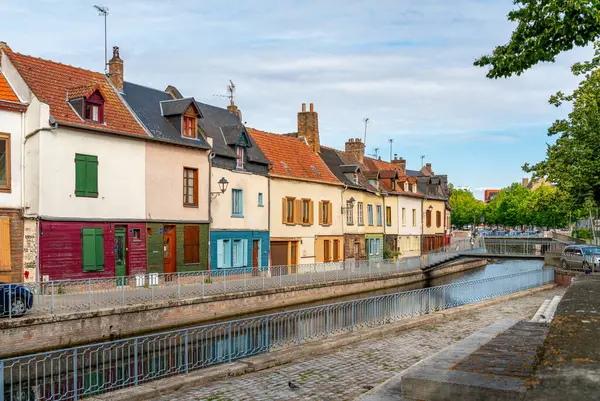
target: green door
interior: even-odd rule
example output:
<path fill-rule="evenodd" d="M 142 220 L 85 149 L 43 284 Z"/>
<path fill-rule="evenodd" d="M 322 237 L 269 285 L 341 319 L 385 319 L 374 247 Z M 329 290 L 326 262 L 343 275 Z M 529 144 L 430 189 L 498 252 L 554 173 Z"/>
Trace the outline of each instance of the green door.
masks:
<path fill-rule="evenodd" d="M 126 276 L 126 228 L 116 228 L 114 237 L 115 241 L 114 251 L 115 255 L 115 275 L 118 277 L 122 277 Z M 117 285 L 122 285 L 126 284 L 126 279 L 117 279 Z"/>

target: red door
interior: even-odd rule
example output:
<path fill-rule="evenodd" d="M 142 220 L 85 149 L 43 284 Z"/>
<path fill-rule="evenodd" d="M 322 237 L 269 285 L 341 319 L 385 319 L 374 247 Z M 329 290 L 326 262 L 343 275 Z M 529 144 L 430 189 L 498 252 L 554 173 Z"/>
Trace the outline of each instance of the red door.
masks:
<path fill-rule="evenodd" d="M 163 238 L 164 252 L 164 273 L 176 273 L 176 233 L 175 226 L 164 226 Z"/>
<path fill-rule="evenodd" d="M 259 258 L 259 244 L 260 244 L 259 240 L 253 240 L 252 247 L 252 271 L 253 275 L 258 275 L 259 267 L 260 267 Z"/>

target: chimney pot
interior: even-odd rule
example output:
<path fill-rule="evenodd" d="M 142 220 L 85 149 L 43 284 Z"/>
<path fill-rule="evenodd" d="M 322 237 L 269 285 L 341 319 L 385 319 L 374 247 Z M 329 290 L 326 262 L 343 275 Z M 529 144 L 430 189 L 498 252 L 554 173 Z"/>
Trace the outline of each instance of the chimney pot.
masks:
<path fill-rule="evenodd" d="M 395 154 L 394 155 L 394 160 L 398 160 L 398 157 L 397 156 L 399 155 Z"/>
<path fill-rule="evenodd" d="M 365 147 L 363 143 L 357 138 L 350 138 L 345 144 L 345 152 L 353 156 L 359 163 L 363 162 Z"/>
<path fill-rule="evenodd" d="M 306 103 L 302 103 L 302 112 L 306 112 Z"/>
<path fill-rule="evenodd" d="M 522 185 L 525 187 L 527 187 L 529 183 L 529 178 L 523 178 L 522 181 Z"/>
<path fill-rule="evenodd" d="M 316 153 L 320 153 L 320 144 L 318 122 L 318 113 L 314 112 L 314 108 L 313 103 L 310 103 L 310 112 L 306 113 L 306 104 L 302 103 L 302 112 L 298 112 L 298 136 L 303 136 L 306 140 L 312 151 Z"/>
<path fill-rule="evenodd" d="M 314 112 L 314 104 L 312 103 L 310 103 L 310 112 Z"/>
<path fill-rule="evenodd" d="M 108 63 L 109 73 L 109 77 L 114 86 L 120 91 L 124 90 L 123 89 L 124 74 L 123 72 L 124 68 L 122 59 L 120 59 L 118 46 L 113 46 L 113 57 Z"/>

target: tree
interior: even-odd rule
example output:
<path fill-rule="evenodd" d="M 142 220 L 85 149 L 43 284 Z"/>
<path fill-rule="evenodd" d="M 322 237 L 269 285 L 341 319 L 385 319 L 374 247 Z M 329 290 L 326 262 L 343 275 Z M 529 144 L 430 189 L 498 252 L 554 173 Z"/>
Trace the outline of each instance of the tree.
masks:
<path fill-rule="evenodd" d="M 596 205 L 600 202 L 600 70 L 595 69 L 600 61 L 600 46 L 596 46 L 596 55 L 591 62 L 575 64 L 572 68 L 574 75 L 584 75 L 585 78 L 569 96 L 559 92 L 550 98 L 550 104 L 559 107 L 566 102 L 571 102 L 573 108 L 567 118 L 556 120 L 548 130 L 548 135 L 557 137 L 556 143 L 547 146 L 546 159 L 533 165 L 527 164 L 523 166 L 524 171 L 533 173 L 534 178 L 543 177 L 557 185 L 561 190 L 570 194 L 574 204 L 583 205 L 587 198 Z"/>
<path fill-rule="evenodd" d="M 449 201 L 452 208 L 451 220 L 452 224 L 458 227 L 465 226 L 474 222 L 478 223 L 482 215 L 483 204 L 477 200 L 475 198 L 472 192 L 468 190 L 458 189 L 453 189 Z"/>
<path fill-rule="evenodd" d="M 576 46 L 585 46 L 600 37 L 600 0 L 515 0 L 516 8 L 508 14 L 508 20 L 518 24 L 507 44 L 496 47 L 492 54 L 483 56 L 474 63 L 477 67 L 490 67 L 486 77 L 491 78 L 509 77 L 515 74 L 520 75 L 526 70 L 540 62 L 554 62 L 557 55 Z"/>
<path fill-rule="evenodd" d="M 518 183 L 513 183 L 511 186 L 503 190 L 505 194 L 499 200 L 496 212 L 498 223 L 507 226 L 514 227 L 526 224 L 526 211 L 525 202 L 531 191 L 527 188 Z"/>

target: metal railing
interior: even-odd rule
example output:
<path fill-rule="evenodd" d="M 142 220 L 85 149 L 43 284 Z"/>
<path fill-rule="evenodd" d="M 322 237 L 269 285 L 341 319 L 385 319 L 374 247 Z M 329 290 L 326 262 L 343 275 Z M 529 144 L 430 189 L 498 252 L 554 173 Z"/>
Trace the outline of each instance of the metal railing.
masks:
<path fill-rule="evenodd" d="M 367 327 L 375 327 L 404 319 L 500 296 L 539 286 L 553 281 L 554 270 L 544 269 L 435 287 L 324 305 L 296 310 L 201 326 L 126 339 L 0 360 L 0 392 L 6 401 L 46 401 L 75 400 L 177 374 L 186 374 L 194 370 L 313 341 Z"/>
<path fill-rule="evenodd" d="M 480 252 L 491 255 L 522 256 L 543 256 L 548 252 L 561 252 L 567 244 L 557 241 L 523 240 L 515 240 L 495 239 L 485 238 L 483 241 L 483 251 Z"/>
<path fill-rule="evenodd" d="M 161 301 L 174 300 L 223 294 L 245 292 L 319 283 L 335 283 L 361 278 L 373 278 L 421 269 L 456 257 L 458 249 L 470 249 L 471 245 L 467 240 L 453 245 L 422 256 L 402 258 L 395 260 L 358 261 L 350 260 L 336 262 L 266 267 L 262 268 L 231 268 L 206 271 L 171 273 L 152 273 L 118 277 L 81 279 L 15 284 L 10 286 L 21 286 L 28 289 L 33 298 L 32 307 L 24 313 L 63 313 L 94 310 Z M 0 294 L 6 301 L 0 305 L 0 316 L 12 318 L 22 316 L 21 310 L 13 309 L 14 301 L 23 296 L 23 293 L 8 295 L 8 285 L 0 286 Z"/>

